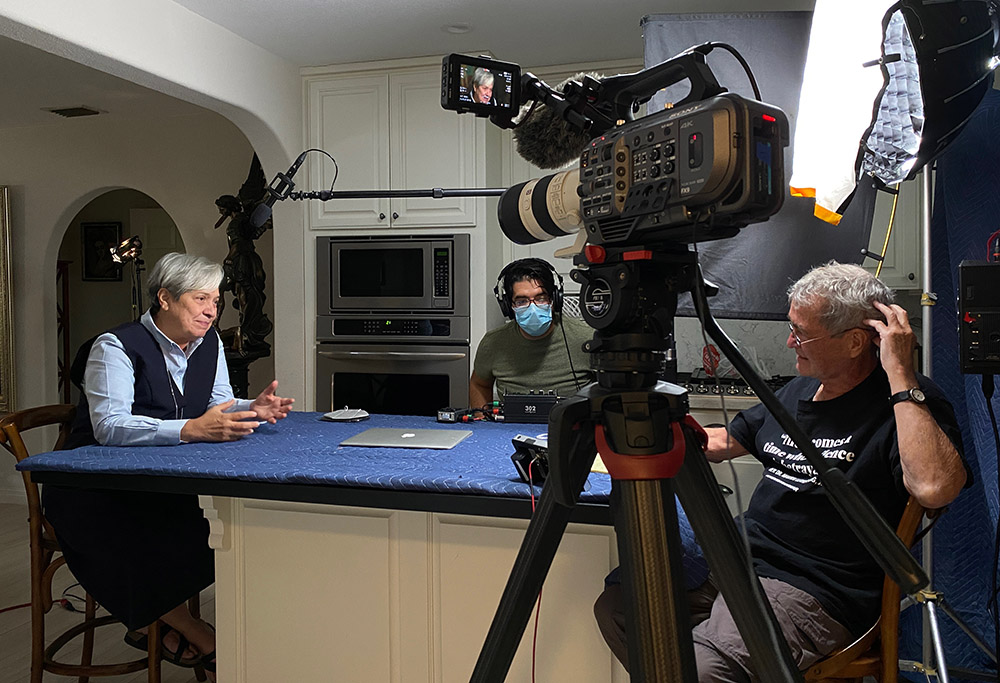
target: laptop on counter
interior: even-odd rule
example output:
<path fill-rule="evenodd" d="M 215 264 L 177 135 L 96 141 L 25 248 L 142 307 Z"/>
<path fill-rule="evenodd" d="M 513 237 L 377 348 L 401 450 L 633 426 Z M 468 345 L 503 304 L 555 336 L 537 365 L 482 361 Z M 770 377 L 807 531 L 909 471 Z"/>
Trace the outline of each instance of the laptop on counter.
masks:
<path fill-rule="evenodd" d="M 469 430 L 420 429 L 385 428 L 379 427 L 368 429 L 344 440 L 338 445 L 343 446 L 417 448 L 440 449 L 450 449 L 473 433 Z"/>

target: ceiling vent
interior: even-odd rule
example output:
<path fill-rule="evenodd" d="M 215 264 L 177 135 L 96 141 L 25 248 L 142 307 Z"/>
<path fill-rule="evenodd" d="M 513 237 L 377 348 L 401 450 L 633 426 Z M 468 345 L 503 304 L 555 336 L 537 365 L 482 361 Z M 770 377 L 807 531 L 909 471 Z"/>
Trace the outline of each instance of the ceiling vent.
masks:
<path fill-rule="evenodd" d="M 97 115 L 101 113 L 100 111 L 84 106 L 78 106 L 80 107 L 59 108 L 45 109 L 54 114 L 67 118 L 71 118 Z"/>

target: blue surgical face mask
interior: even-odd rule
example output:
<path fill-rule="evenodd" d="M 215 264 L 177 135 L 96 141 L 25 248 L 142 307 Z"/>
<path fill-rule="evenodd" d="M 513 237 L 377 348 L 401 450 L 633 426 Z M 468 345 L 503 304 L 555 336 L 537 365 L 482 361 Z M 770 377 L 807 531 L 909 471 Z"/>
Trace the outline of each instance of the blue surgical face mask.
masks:
<path fill-rule="evenodd" d="M 527 335 L 534 337 L 544 334 L 548 329 L 552 321 L 551 304 L 539 305 L 534 302 L 525 307 L 514 309 L 516 322 Z"/>

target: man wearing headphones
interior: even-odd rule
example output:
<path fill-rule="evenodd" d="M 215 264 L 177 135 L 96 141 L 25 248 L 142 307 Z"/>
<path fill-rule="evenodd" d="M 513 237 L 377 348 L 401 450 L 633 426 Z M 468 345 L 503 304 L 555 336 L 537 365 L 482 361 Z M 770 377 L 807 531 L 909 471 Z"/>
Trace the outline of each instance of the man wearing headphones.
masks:
<path fill-rule="evenodd" d="M 582 350 L 583 343 L 592 338 L 593 330 L 582 321 L 561 316 L 563 297 L 562 278 L 548 262 L 538 258 L 526 258 L 509 263 L 499 274 L 494 292 L 503 315 L 513 320 L 487 333 L 478 347 L 469 389 L 470 408 L 478 409 L 493 401 L 494 383 L 500 395 L 538 391 L 553 391 L 560 396 L 570 396 L 591 379 L 588 354 Z"/>

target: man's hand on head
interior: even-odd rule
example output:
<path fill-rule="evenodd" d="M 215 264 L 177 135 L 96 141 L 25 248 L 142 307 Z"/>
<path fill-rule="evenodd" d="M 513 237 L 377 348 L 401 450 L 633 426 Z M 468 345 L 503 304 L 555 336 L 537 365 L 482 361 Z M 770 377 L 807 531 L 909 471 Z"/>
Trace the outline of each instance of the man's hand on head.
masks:
<path fill-rule="evenodd" d="M 255 419 L 258 413 L 251 411 L 224 412 L 234 404 L 235 400 L 229 401 L 209 408 L 202 416 L 187 421 L 181 431 L 181 440 L 185 442 L 195 442 L 204 441 L 211 442 L 234 441 L 252 433 L 261 423 Z"/>
<path fill-rule="evenodd" d="M 257 419 L 273 424 L 279 419 L 283 419 L 291 410 L 294 398 L 282 398 L 275 395 L 278 384 L 278 380 L 273 380 L 268 387 L 263 390 L 251 405 L 250 409 L 255 412 Z"/>
<path fill-rule="evenodd" d="M 907 313 L 901 306 L 894 304 L 890 305 L 874 302 L 875 307 L 885 316 L 885 321 L 875 320 L 865 321 L 878 335 L 877 342 L 880 352 L 880 361 L 890 380 L 899 379 L 909 382 L 915 382 L 914 351 L 916 344 L 916 337 L 910 326 Z"/>

